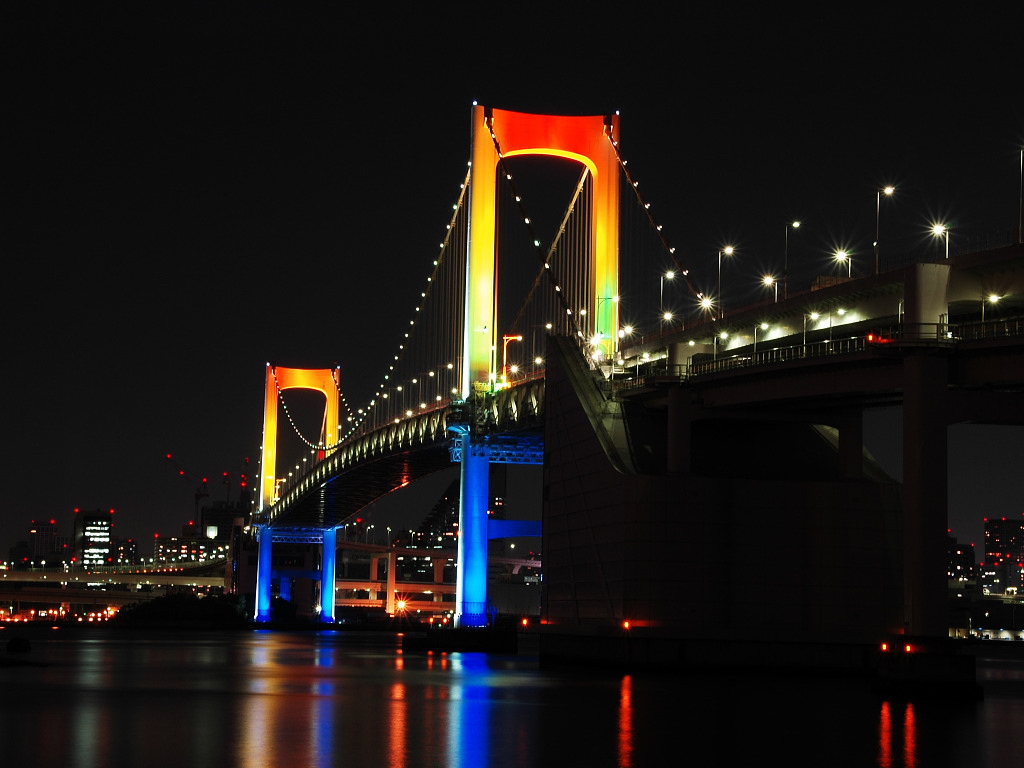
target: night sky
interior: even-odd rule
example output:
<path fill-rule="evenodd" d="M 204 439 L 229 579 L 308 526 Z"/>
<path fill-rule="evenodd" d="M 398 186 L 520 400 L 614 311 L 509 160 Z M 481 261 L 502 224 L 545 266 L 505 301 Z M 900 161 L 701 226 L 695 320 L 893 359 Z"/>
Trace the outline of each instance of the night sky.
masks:
<path fill-rule="evenodd" d="M 515 5 L 505 18 L 461 3 L 324 14 L 286 4 L 10 4 L 0 11 L 4 73 L 4 276 L 6 492 L 0 502 L 0 554 L 26 534 L 31 520 L 53 518 L 69 534 L 73 509 L 115 508 L 117 533 L 128 536 L 176 535 L 193 513 L 196 481 L 178 476 L 167 452 L 195 478 L 258 469 L 265 363 L 299 367 L 341 366 L 342 387 L 350 404 L 367 403 L 414 307 L 466 170 L 472 102 L 530 113 L 621 114 L 622 151 L 675 247 L 698 281 L 710 279 L 723 241 L 737 243 L 750 276 L 780 261 L 787 220 L 806 221 L 793 260 L 822 258 L 840 244 L 866 259 L 873 238 L 876 189 L 889 182 L 899 187 L 884 214 L 892 247 L 928 248 L 928 222 L 951 221 L 953 251 L 986 236 L 1007 242 L 1018 222 L 1024 118 L 1019 35 L 1021 16 L 979 19 L 963 8 L 946 20 L 860 19 L 719 18 L 690 6 L 643 4 L 642 10 L 588 11 L 582 27 L 544 6 Z M 951 430 L 951 524 L 960 538 L 981 544 L 981 517 L 1022 514 L 1023 429 L 958 427 Z M 898 412 L 871 416 L 872 450 L 899 476 L 899 455 L 885 435 L 898 433 Z M 215 480 L 209 490 L 212 499 L 238 497 Z"/>

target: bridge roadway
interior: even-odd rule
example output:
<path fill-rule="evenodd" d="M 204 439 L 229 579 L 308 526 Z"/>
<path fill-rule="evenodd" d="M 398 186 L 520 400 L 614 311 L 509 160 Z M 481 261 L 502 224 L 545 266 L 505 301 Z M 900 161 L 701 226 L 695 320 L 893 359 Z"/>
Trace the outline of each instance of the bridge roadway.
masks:
<path fill-rule="evenodd" d="M 661 382 L 706 379 L 720 406 L 734 396 L 755 406 L 760 398 L 727 394 L 738 387 L 760 391 L 762 378 L 785 366 L 800 370 L 802 379 L 815 367 L 823 377 L 835 378 L 838 364 L 845 382 L 864 382 L 864 388 L 846 387 L 853 392 L 873 392 L 875 406 L 902 402 L 898 383 L 875 381 L 886 357 L 898 356 L 911 348 L 955 353 L 962 387 L 994 384 L 1012 374 L 1024 311 L 1024 245 L 1017 245 L 928 264 L 914 264 L 876 275 L 822 281 L 822 285 L 780 300 L 738 308 L 716 320 L 705 313 L 696 320 L 636 339 L 624 338 L 619 364 L 602 366 L 609 387 L 624 395 L 631 388 L 644 387 L 662 376 Z M 354 436 L 307 472 L 266 513 L 265 521 L 277 528 L 339 525 L 390 491 L 450 466 L 458 459 L 459 444 L 448 427 L 464 418 L 461 404 L 444 403 L 413 416 Z M 474 407 L 484 411 L 494 461 L 510 460 L 533 450 L 543 425 L 545 400 L 543 374 L 514 381 L 512 386 L 485 398 Z M 794 403 L 813 395 L 814 384 L 787 398 Z M 885 341 L 869 344 L 869 330 Z M 1011 357 L 987 353 L 1001 346 Z M 985 301 L 990 293 L 1001 297 L 997 304 Z M 730 371 L 728 387 L 719 375 Z M 747 378 L 747 384 L 738 384 L 737 373 Z M 1014 398 L 995 395 L 994 401 Z"/>
<path fill-rule="evenodd" d="M 863 476 L 862 411 L 870 406 L 904 406 L 904 558 L 909 614 L 901 624 L 907 631 L 931 635 L 945 633 L 945 427 L 960 420 L 1024 425 L 1021 394 L 1024 390 L 1024 246 L 1019 244 L 993 251 L 910 265 L 877 275 L 820 281 L 812 290 L 668 329 L 654 337 L 624 341 L 616 366 L 592 364 L 586 376 L 569 372 L 577 398 L 592 400 L 588 413 L 613 467 L 624 473 L 717 476 L 727 470 L 709 465 L 716 457 L 699 446 L 701 425 L 746 422 L 820 424 L 832 427 L 844 477 Z M 448 427 L 466 417 L 456 404 L 360 435 L 339 448 L 269 510 L 266 521 L 275 527 L 339 524 L 378 496 L 450 464 L 455 455 Z M 550 393 L 545 380 L 530 380 L 494 394 L 482 401 L 491 438 L 545 431 Z M 623 429 L 636 407 L 663 414 L 656 426 Z M 755 443 L 738 432 L 718 456 Z M 621 403 L 617 424 L 600 425 L 614 402 Z M 549 541 L 545 534 L 546 590 L 552 589 Z M 661 437 L 643 444 L 643 430 L 661 430 Z M 777 452 L 775 466 L 782 467 L 785 450 Z M 584 349 L 574 352 L 585 371 Z M 584 613 L 567 607 L 566 616 Z M 550 521 L 546 499 L 544 522 Z"/>

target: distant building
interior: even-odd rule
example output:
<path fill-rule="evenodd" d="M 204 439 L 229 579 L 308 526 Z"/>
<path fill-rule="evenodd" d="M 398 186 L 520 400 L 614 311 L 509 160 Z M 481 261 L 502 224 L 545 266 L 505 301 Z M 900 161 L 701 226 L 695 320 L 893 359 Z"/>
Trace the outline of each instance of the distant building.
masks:
<path fill-rule="evenodd" d="M 52 555 L 55 551 L 58 528 L 55 520 L 45 521 L 32 521 L 28 535 L 29 557 L 32 562 L 36 564 L 53 559 Z"/>
<path fill-rule="evenodd" d="M 130 565 L 138 563 L 139 559 L 138 544 L 134 539 L 129 538 L 123 539 L 119 537 L 113 537 L 111 544 L 111 548 L 113 563 L 121 565 Z"/>
<path fill-rule="evenodd" d="M 963 582 L 974 581 L 977 576 L 977 569 L 974 548 L 973 544 L 962 545 L 954 536 L 948 535 L 947 542 L 948 580 L 956 582 Z"/>
<path fill-rule="evenodd" d="M 1020 594 L 1024 585 L 1024 520 L 1003 518 L 984 520 L 985 541 L 985 550 L 984 559 L 979 569 L 981 573 L 982 589 L 984 594 Z"/>
<path fill-rule="evenodd" d="M 113 563 L 113 555 L 111 542 L 114 510 L 83 511 L 74 509 L 74 549 L 79 562 L 85 566 L 96 565 L 108 565 Z"/>

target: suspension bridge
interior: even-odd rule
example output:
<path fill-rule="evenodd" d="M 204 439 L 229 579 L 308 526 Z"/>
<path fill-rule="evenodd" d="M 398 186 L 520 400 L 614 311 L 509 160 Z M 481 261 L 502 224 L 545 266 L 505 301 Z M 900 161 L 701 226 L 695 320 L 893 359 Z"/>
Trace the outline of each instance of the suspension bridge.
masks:
<path fill-rule="evenodd" d="M 680 605 L 672 590 L 692 587 L 701 572 L 737 573 L 736 554 L 758 556 L 749 535 L 770 536 L 768 523 L 749 517 L 768 510 L 778 531 L 791 533 L 832 563 L 781 577 L 794 592 L 772 616 L 753 611 L 773 631 L 796 625 L 822 634 L 887 629 L 922 634 L 945 633 L 945 486 L 931 472 L 945 460 L 945 426 L 956 419 L 1022 423 L 1024 252 L 1019 242 L 987 253 L 928 259 L 861 276 L 833 277 L 725 311 L 721 294 L 700 291 L 630 174 L 620 150 L 619 117 L 533 115 L 473 105 L 471 161 L 415 314 L 370 403 L 352 409 L 344 399 L 341 368 L 301 369 L 268 365 L 258 508 L 254 518 L 258 539 L 256 621 L 270 621 L 274 544 L 293 542 L 321 545 L 321 620 L 333 621 L 337 530 L 368 505 L 393 490 L 457 463 L 461 474 L 455 617 L 459 627 L 487 626 L 487 541 L 498 537 L 544 535 L 545 588 L 542 621 L 568 627 L 633 625 L 709 637 L 709 626 L 732 627 L 753 602 L 735 585 Z M 496 462 L 545 466 L 544 523 L 489 518 L 488 472 Z M 861 419 L 865 408 L 896 404 L 905 406 L 903 502 L 864 453 Z M 519 158 L 554 157 L 568 182 L 544 224 L 516 175 Z M 295 388 L 320 392 L 326 401 L 319 435 L 306 437 L 288 412 L 287 393 Z M 315 456 L 298 477 L 282 481 L 278 439 L 292 431 Z M 754 447 L 770 452 L 770 459 L 726 472 L 715 458 L 747 456 Z M 686 312 L 667 310 L 664 281 L 669 273 L 684 286 Z M 709 545 L 726 549 L 724 563 L 695 552 Z M 820 601 L 821 621 L 808 619 L 807 602 Z M 784 505 L 765 503 L 764 488 L 780 492 Z M 685 564 L 669 548 L 693 550 Z M 813 474 L 814 491 L 797 489 Z M 658 604 L 675 600 L 671 617 Z M 877 567 L 868 576 L 862 557 Z"/>

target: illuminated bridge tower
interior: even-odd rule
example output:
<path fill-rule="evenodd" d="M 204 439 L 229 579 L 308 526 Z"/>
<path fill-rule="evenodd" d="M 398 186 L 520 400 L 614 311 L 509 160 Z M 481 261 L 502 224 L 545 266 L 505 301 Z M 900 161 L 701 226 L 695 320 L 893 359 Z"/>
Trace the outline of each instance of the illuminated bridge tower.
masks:
<path fill-rule="evenodd" d="M 520 113 L 474 105 L 472 120 L 472 171 L 470 185 L 469 244 L 467 256 L 462 394 L 469 407 L 461 423 L 449 423 L 461 446 L 461 481 L 456 608 L 456 625 L 462 627 L 486 627 L 487 589 L 487 543 L 496 533 L 489 530 L 487 512 L 489 463 L 503 460 L 496 454 L 500 440 L 489 434 L 486 413 L 487 397 L 495 391 L 497 376 L 496 183 L 501 159 L 519 155 L 543 155 L 565 158 L 587 166 L 591 179 L 592 212 L 589 236 L 589 284 L 586 288 L 588 314 L 600 328 L 618 328 L 618 302 L 597 300 L 618 295 L 619 167 L 613 139 L 617 141 L 618 116 L 557 116 Z M 607 353 L 610 357 L 614 340 L 609 337 Z"/>
<path fill-rule="evenodd" d="M 259 522 L 257 526 L 258 546 L 258 559 L 256 593 L 256 622 L 269 622 L 273 578 L 272 554 L 273 543 L 322 544 L 320 583 L 320 620 L 326 623 L 333 623 L 337 538 L 337 525 L 333 523 L 313 526 L 286 527 L 276 526 L 266 517 L 277 496 L 276 464 L 277 460 L 278 409 L 281 392 L 294 388 L 309 389 L 323 393 L 326 401 L 318 451 L 318 460 L 337 445 L 340 407 L 336 369 L 298 369 L 278 367 L 267 364 L 264 423 L 261 466 Z"/>

